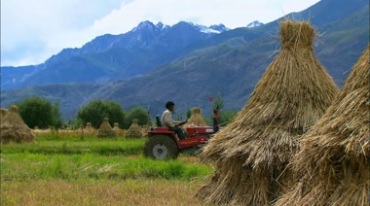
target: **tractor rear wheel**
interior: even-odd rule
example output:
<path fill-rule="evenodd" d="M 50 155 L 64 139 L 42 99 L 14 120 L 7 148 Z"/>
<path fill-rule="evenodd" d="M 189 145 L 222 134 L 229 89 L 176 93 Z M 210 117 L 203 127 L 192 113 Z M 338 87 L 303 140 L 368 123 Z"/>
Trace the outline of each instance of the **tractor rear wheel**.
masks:
<path fill-rule="evenodd" d="M 144 149 L 144 156 L 149 157 L 155 159 L 175 159 L 178 157 L 179 151 L 178 147 L 176 143 L 171 137 L 164 135 L 156 135 L 149 138 L 148 139 L 145 144 Z"/>

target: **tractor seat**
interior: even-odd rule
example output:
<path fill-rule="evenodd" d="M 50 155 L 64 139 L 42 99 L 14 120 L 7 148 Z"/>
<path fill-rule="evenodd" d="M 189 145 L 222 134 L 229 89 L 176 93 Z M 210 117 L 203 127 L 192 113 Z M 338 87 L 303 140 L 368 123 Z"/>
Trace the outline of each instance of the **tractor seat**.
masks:
<path fill-rule="evenodd" d="M 157 127 L 162 127 L 162 126 L 159 116 L 157 115 L 156 117 L 156 121 Z"/>

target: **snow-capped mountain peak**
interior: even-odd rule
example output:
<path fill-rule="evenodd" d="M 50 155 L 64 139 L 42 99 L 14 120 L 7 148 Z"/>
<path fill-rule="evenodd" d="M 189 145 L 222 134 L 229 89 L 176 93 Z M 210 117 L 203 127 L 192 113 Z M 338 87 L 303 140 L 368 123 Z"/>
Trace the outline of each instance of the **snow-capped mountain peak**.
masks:
<path fill-rule="evenodd" d="M 208 27 L 206 26 L 200 25 L 196 25 L 196 26 L 199 30 L 200 32 L 207 33 L 214 33 L 218 34 L 228 30 L 230 30 L 222 24 L 218 24 L 220 25 L 212 25 Z"/>
<path fill-rule="evenodd" d="M 213 29 L 222 33 L 223 32 L 229 30 L 229 28 L 228 28 L 223 24 L 220 24 L 216 25 L 211 25 L 209 28 Z"/>
<path fill-rule="evenodd" d="M 148 21 L 142 21 L 144 22 L 140 22 L 138 25 L 138 26 L 131 30 L 133 31 L 137 31 L 145 29 L 153 30 L 153 29 L 157 28 L 152 22 Z"/>
<path fill-rule="evenodd" d="M 257 20 L 256 20 L 252 22 L 247 25 L 247 28 L 251 28 L 258 27 L 264 25 L 263 23 Z"/>

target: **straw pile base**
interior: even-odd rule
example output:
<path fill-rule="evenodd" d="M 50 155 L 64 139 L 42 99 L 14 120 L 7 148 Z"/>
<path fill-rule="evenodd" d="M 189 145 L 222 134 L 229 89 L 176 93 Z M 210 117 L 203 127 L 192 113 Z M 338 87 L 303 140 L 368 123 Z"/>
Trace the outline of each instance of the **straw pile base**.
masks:
<path fill-rule="evenodd" d="M 240 168 L 240 160 L 236 158 L 223 163 L 219 162 L 216 171 L 204 186 L 200 189 L 196 195 L 197 198 L 201 199 L 204 203 L 209 204 L 226 205 L 224 204 L 237 205 L 271 205 L 282 193 L 286 192 L 286 189 L 293 184 L 293 178 L 290 176 L 291 172 L 282 171 L 283 167 L 274 171 L 270 171 L 262 170 L 258 172 L 247 166 Z"/>
<path fill-rule="evenodd" d="M 22 142 L 31 142 L 35 139 L 35 135 L 30 131 L 26 131 L 22 128 L 23 129 L 17 128 L 12 128 L 2 127 L 0 133 L 0 141 L 3 145 L 4 144 L 14 141 L 13 142 L 21 143 Z"/>
<path fill-rule="evenodd" d="M 300 205 L 305 206 L 318 205 L 323 206 L 336 205 L 365 206 L 369 205 L 370 198 L 369 194 L 370 182 L 370 168 L 368 163 L 364 159 L 359 163 L 355 164 L 349 161 L 335 163 L 328 161 L 326 167 L 318 169 L 317 173 L 304 175 L 296 185 L 293 190 L 283 195 L 282 198 L 277 201 L 275 205 L 280 206 L 291 206 Z"/>

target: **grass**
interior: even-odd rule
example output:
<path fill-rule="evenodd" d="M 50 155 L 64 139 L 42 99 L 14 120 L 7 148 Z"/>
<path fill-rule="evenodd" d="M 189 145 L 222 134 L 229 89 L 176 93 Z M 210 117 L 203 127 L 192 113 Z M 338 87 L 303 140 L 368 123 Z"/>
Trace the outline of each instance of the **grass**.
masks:
<path fill-rule="evenodd" d="M 181 160 L 165 161 L 157 161 L 145 158 L 141 156 L 132 156 L 128 157 L 120 156 L 102 156 L 94 154 L 80 154 L 70 155 L 50 154 L 46 155 L 42 154 L 25 153 L 3 154 L 1 158 L 1 181 L 42 179 L 64 179 L 68 180 L 81 179 L 104 179 L 108 180 L 115 179 L 119 180 L 132 179 L 141 179 L 154 178 L 188 180 L 194 178 L 206 176 L 212 172 L 212 168 L 206 165 L 199 163 L 188 163 L 184 164 Z"/>
<path fill-rule="evenodd" d="M 1 147 L 1 153 L 20 153 L 24 152 L 42 154 L 82 154 L 93 153 L 103 155 L 132 155 L 141 154 L 143 150 L 145 139 L 131 139 L 119 138 L 109 139 L 87 138 L 82 139 L 80 138 L 70 138 L 68 139 L 64 138 L 46 137 L 38 138 L 35 142 L 26 144 L 22 144 L 12 143 L 8 145 Z"/>
<path fill-rule="evenodd" d="M 180 154 L 179 159 L 168 161 L 158 161 L 145 158 L 142 156 L 145 139 L 128 139 L 124 138 L 106 139 L 57 136 L 50 136 L 44 135 L 36 139 L 33 143 L 23 144 L 14 143 L 1 146 L 1 205 L 140 205 L 203 205 L 193 196 L 213 170 L 212 166 L 201 163 L 197 156 L 186 154 Z"/>

